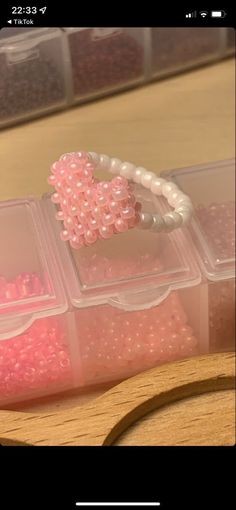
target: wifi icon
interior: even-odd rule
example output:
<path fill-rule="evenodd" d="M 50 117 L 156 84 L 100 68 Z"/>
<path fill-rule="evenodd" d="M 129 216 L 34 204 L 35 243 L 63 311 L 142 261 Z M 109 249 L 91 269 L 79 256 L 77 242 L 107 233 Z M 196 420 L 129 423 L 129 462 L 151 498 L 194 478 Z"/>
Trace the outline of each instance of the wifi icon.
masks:
<path fill-rule="evenodd" d="M 208 12 L 206 11 L 201 11 L 200 13 L 201 17 L 205 18 L 207 16 Z"/>

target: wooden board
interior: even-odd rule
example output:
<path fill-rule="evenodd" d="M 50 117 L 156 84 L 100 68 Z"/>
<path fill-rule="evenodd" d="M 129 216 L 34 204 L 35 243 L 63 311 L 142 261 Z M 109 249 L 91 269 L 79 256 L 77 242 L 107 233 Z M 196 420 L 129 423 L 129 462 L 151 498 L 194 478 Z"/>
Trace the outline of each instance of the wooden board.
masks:
<path fill-rule="evenodd" d="M 235 373 L 235 356 L 232 352 L 198 357 L 164 365 L 141 374 L 125 381 L 87 405 L 65 411 L 37 414 L 12 411 L 0 411 L 0 444 L 5 445 L 51 445 L 70 446 L 87 445 L 91 446 L 133 444 L 138 445 L 233 445 L 235 441 L 235 407 L 234 403 Z"/>

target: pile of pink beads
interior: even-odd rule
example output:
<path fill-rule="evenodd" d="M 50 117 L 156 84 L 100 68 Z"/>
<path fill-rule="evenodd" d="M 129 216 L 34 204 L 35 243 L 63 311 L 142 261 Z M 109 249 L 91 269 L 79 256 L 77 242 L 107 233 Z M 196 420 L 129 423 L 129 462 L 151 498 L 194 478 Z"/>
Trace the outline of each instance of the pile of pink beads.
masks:
<path fill-rule="evenodd" d="M 205 207 L 201 204 L 196 210 L 196 212 L 202 228 L 209 242 L 210 243 L 217 258 L 216 263 L 231 258 L 235 258 L 235 202 L 231 201 L 232 202 L 220 203 L 213 203 L 210 205 Z"/>
<path fill-rule="evenodd" d="M 210 349 L 215 351 L 226 350 L 230 348 L 235 348 L 235 279 L 231 279 L 227 281 L 222 281 L 209 286 L 209 300 L 210 340 Z M 216 262 L 221 263 L 230 259 L 235 259 L 235 202 L 213 203 L 207 207 L 199 206 L 196 212 L 202 228 L 212 248 L 216 258 Z"/>
<path fill-rule="evenodd" d="M 219 282 L 209 286 L 209 323 L 210 345 L 210 350 L 218 352 L 221 351 L 235 350 L 235 279 L 229 279 L 231 280 Z"/>
<path fill-rule="evenodd" d="M 71 247 L 76 249 L 84 246 L 88 246 L 94 243 L 99 239 L 109 239 L 115 234 L 125 231 L 136 226 L 140 220 L 138 212 L 140 209 L 140 204 L 136 202 L 131 186 L 126 178 L 118 176 L 109 181 L 99 182 L 94 178 L 93 173 L 95 166 L 87 153 L 78 152 L 64 155 L 56 162 L 51 166 L 51 174 L 48 179 L 49 184 L 55 187 L 56 192 L 52 196 L 52 200 L 58 207 L 56 218 L 63 222 L 64 228 L 61 233 L 61 240 L 70 242 Z"/>
<path fill-rule="evenodd" d="M 37 273 L 30 273 L 22 272 L 14 279 L 9 280 L 3 276 L 0 275 L 0 304 L 25 298 L 29 297 L 42 295 L 44 293 L 44 289 L 40 279 Z"/>
<path fill-rule="evenodd" d="M 113 260 L 115 259 L 110 260 L 109 257 L 100 255 L 96 253 L 85 256 L 84 255 L 79 258 L 78 264 L 81 281 L 87 285 L 101 282 L 127 278 L 127 277 L 140 275 L 153 272 L 158 273 L 163 269 L 163 265 L 159 259 L 154 255 L 145 252 L 141 255 L 136 253 L 125 257 L 120 254 L 119 259 Z"/>
<path fill-rule="evenodd" d="M 78 311 L 76 315 L 78 326 L 83 375 L 87 383 L 99 382 L 108 379 L 117 379 L 128 376 L 161 363 L 195 355 L 199 352 L 197 340 L 192 329 L 188 324 L 187 317 L 184 311 L 177 292 L 173 292 L 161 304 L 153 308 L 141 311 L 126 312 L 106 305 Z"/>
<path fill-rule="evenodd" d="M 36 320 L 32 326 L 28 328 L 25 332 L 9 339 L 0 340 L 0 400 L 4 402 L 7 398 L 16 397 L 33 396 L 35 391 L 50 388 L 55 384 L 56 389 L 61 382 L 62 387 L 70 385 L 72 375 L 70 357 L 68 347 L 65 341 L 65 336 L 62 325 L 57 318 L 50 317 L 48 318 Z M 0 282 L 0 304 L 10 301 L 40 295 L 44 292 L 42 284 L 38 275 L 34 273 L 20 273 L 13 281 L 8 281 L 2 276 Z"/>

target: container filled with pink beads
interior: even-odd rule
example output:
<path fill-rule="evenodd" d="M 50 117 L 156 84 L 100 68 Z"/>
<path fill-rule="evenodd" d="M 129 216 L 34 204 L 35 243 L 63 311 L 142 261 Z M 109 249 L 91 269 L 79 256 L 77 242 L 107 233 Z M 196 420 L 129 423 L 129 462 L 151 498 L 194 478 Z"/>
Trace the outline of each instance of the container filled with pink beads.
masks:
<path fill-rule="evenodd" d="M 68 43 L 71 66 L 73 98 L 75 102 L 89 98 L 97 97 L 130 86 L 143 82 L 145 78 L 145 50 L 144 45 L 145 29 L 141 28 L 66 28 L 65 33 Z"/>
<path fill-rule="evenodd" d="M 193 306 L 201 313 L 203 319 L 206 308 L 203 290 L 201 286 L 201 275 L 187 239 L 181 230 L 166 234 L 155 235 L 149 231 L 139 230 L 135 228 L 106 240 L 98 240 L 95 244 L 75 250 L 69 243 L 62 243 L 60 238 L 63 227 L 55 218 L 57 205 L 52 203 L 49 196 L 44 198 L 45 223 L 51 231 L 62 272 L 64 281 L 73 311 L 74 327 L 77 332 L 76 341 L 79 348 L 78 369 L 81 373 L 85 385 L 121 379 L 162 363 L 195 355 L 208 350 L 207 337 L 204 330 L 207 318 L 201 321 Z M 135 184 L 135 197 L 148 212 L 162 211 L 163 203 L 148 190 Z"/>
<path fill-rule="evenodd" d="M 68 388 L 73 384 L 72 347 L 67 318 L 65 312 L 68 308 L 65 294 L 58 269 L 43 226 L 43 220 L 38 202 L 33 200 L 14 200 L 0 203 L 0 231 L 1 239 L 0 262 L 0 403 L 2 407 L 9 402 L 15 402 Z"/>
<path fill-rule="evenodd" d="M 67 102 L 66 80 L 64 50 L 62 32 L 58 29 L 16 29 L 5 29 L 0 35 L 0 127 L 5 126 L 29 119 L 65 107 Z"/>
<path fill-rule="evenodd" d="M 110 381 L 117 381 L 160 363 L 195 355 L 208 349 L 207 342 L 202 325 L 192 306 L 192 302 L 204 315 L 205 307 L 200 282 L 202 276 L 182 231 L 156 237 L 150 233 L 134 229 L 106 241 L 99 241 L 92 246 L 79 250 L 72 249 L 68 243 L 62 243 L 60 236 L 60 225 L 55 218 L 56 207 L 48 196 L 39 201 L 31 199 L 2 202 L 0 209 L 0 234 L 5 243 L 0 255 L 0 406 L 74 388 Z M 161 201 L 156 204 L 149 191 L 137 186 L 136 193 L 137 199 L 143 202 L 147 210 L 153 211 L 162 207 Z"/>
<path fill-rule="evenodd" d="M 207 293 L 206 300 L 208 308 L 208 325 L 209 347 L 210 351 L 224 351 L 235 348 L 235 160 L 227 161 L 164 173 L 167 178 L 172 180 L 186 193 L 190 195 L 195 207 L 195 214 L 189 229 L 205 284 Z"/>

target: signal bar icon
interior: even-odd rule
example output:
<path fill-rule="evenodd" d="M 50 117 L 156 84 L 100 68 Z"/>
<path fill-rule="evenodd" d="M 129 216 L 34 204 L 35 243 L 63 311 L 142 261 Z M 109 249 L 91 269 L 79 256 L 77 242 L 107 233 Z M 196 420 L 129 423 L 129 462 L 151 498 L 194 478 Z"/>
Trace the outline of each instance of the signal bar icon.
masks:
<path fill-rule="evenodd" d="M 188 13 L 184 16 L 187 18 L 196 18 L 197 16 L 197 11 L 192 11 L 194 12 Z"/>

